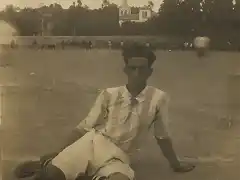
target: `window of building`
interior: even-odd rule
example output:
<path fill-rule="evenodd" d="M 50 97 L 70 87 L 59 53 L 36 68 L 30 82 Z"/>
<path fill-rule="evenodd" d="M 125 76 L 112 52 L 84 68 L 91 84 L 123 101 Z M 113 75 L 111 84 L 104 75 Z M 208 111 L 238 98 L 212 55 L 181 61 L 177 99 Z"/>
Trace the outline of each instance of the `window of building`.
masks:
<path fill-rule="evenodd" d="M 143 11 L 142 14 L 142 18 L 146 19 L 148 16 L 148 15 L 147 11 Z"/>

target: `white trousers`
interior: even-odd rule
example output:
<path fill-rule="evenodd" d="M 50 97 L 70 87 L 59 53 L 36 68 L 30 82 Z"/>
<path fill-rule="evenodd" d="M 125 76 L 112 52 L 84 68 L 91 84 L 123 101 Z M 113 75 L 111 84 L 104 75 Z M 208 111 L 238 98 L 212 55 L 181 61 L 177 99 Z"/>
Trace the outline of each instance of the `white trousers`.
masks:
<path fill-rule="evenodd" d="M 130 180 L 134 180 L 134 171 L 131 169 L 129 159 L 125 152 L 124 152 L 114 144 L 108 139 L 99 133 L 93 130 L 84 135 L 84 136 L 74 143 L 65 149 L 57 156 L 52 160 L 52 164 L 57 167 L 63 171 L 67 180 L 75 180 L 78 174 L 88 172 L 92 175 L 92 174 L 96 174 L 96 176 L 105 176 L 107 177 L 112 174 L 117 173 L 121 173 L 127 176 Z"/>

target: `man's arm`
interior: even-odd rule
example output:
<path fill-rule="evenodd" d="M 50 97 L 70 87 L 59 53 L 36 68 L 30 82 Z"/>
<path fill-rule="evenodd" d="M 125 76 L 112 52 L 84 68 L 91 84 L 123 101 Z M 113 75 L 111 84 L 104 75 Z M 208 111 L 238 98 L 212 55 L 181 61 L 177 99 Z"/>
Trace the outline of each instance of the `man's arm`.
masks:
<path fill-rule="evenodd" d="M 169 136 L 169 128 L 168 109 L 169 98 L 168 96 L 164 94 L 160 100 L 159 100 L 155 116 L 154 125 L 154 135 L 161 150 L 164 156 L 169 162 L 171 167 L 175 167 L 180 165 L 180 163 L 177 158 L 176 154 L 173 148 L 171 140 Z"/>
<path fill-rule="evenodd" d="M 175 168 L 180 166 L 180 163 L 173 148 L 171 140 L 169 137 L 160 138 L 156 137 L 157 142 L 164 156 L 169 162 L 170 166 L 173 168 Z"/>
<path fill-rule="evenodd" d="M 168 161 L 171 167 L 174 171 L 179 172 L 186 172 L 190 171 L 195 167 L 189 164 L 185 164 L 183 165 L 178 159 L 173 147 L 171 139 L 169 135 L 169 126 L 168 111 L 169 97 L 166 95 L 162 97 L 162 98 L 159 102 L 156 112 L 154 123 L 154 134 L 158 144 L 164 156 Z"/>

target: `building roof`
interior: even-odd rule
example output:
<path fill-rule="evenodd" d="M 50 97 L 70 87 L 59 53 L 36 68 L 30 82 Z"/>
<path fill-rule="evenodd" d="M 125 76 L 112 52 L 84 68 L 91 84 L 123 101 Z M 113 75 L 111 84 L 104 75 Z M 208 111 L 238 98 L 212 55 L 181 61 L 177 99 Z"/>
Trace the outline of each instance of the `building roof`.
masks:
<path fill-rule="evenodd" d="M 119 17 L 119 20 L 125 20 L 123 21 L 130 20 L 139 20 L 139 14 L 131 14 L 129 15 L 124 15 Z"/>
<path fill-rule="evenodd" d="M 150 10 L 152 9 L 147 6 L 143 6 L 143 7 L 138 8 L 141 10 Z"/>
<path fill-rule="evenodd" d="M 139 13 L 139 10 L 148 10 L 152 11 L 151 8 L 147 7 L 148 6 L 140 7 L 132 7 L 128 6 L 126 7 L 120 6 L 119 9 L 124 8 L 131 8 L 131 10 L 135 9 L 137 9 L 138 12 L 136 13 Z M 136 11 L 137 10 L 135 10 L 135 11 Z"/>

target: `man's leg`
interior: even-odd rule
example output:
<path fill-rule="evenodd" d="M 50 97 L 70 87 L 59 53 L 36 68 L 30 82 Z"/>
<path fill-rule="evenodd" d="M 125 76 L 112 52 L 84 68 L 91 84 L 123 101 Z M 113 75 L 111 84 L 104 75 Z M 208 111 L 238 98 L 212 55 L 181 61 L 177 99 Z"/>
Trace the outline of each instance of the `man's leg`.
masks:
<path fill-rule="evenodd" d="M 106 177 L 107 180 L 133 180 L 135 175 L 134 176 L 134 172 L 130 166 L 130 165 L 127 164 L 122 162 L 119 160 L 113 160 L 100 169 L 99 170 L 96 175 L 96 177 Z"/>
<path fill-rule="evenodd" d="M 22 178 L 32 176 L 36 176 L 36 180 L 74 180 L 76 179 L 78 174 L 81 173 L 85 173 L 88 166 L 89 161 L 91 161 L 93 154 L 92 139 L 94 134 L 91 131 L 84 136 L 80 139 L 71 145 L 69 146 L 61 152 L 54 158 L 47 163 L 43 165 L 39 162 L 36 161 L 23 164 L 16 168 L 15 174 L 17 178 Z M 25 172 L 27 172 L 27 176 L 26 174 Z"/>
<path fill-rule="evenodd" d="M 63 171 L 57 167 L 51 164 L 48 165 L 44 168 L 42 168 L 41 172 L 40 172 L 35 176 L 35 180 L 66 180 L 66 177 Z"/>
<path fill-rule="evenodd" d="M 64 173 L 58 168 L 55 166 L 50 164 L 46 166 L 42 166 L 44 165 L 39 161 L 28 161 L 18 165 L 14 171 L 14 174 L 18 179 L 29 178 L 31 177 L 31 179 L 36 180 L 55 180 L 56 178 L 59 180 L 66 180 Z"/>
<path fill-rule="evenodd" d="M 108 180 L 130 180 L 129 177 L 121 173 L 113 173 L 115 174 L 111 174 L 108 178 Z"/>
<path fill-rule="evenodd" d="M 64 173 L 66 180 L 74 180 L 76 179 L 78 174 L 81 173 L 85 173 L 89 164 L 93 157 L 93 142 L 94 132 L 90 132 L 86 134 L 80 139 L 71 145 L 61 152 L 51 161 L 50 166 L 52 165 L 60 169 Z"/>
<path fill-rule="evenodd" d="M 203 57 L 205 53 L 205 49 L 203 48 L 198 48 L 197 50 L 197 54 L 199 58 Z"/>
<path fill-rule="evenodd" d="M 122 180 L 133 180 L 134 178 L 134 172 L 129 165 L 130 163 L 128 155 L 118 147 L 110 140 L 106 137 L 99 133 L 97 133 L 93 140 L 94 148 L 94 158 L 92 162 L 91 163 L 93 170 L 89 172 L 91 176 L 92 172 L 95 176 L 94 180 L 96 179 L 97 180 L 102 177 L 103 178 L 105 177 L 106 179 L 115 180 L 121 179 Z"/>

